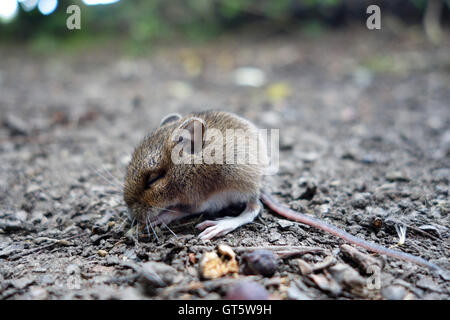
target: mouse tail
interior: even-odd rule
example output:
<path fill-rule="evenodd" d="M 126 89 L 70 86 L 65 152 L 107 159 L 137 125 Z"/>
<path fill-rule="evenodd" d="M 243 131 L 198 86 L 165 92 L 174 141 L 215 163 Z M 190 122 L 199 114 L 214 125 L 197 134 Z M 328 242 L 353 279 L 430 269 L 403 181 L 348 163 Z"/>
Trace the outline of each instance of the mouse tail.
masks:
<path fill-rule="evenodd" d="M 384 255 L 386 255 L 403 260 L 409 261 L 429 268 L 435 270 L 441 270 L 441 268 L 435 264 L 428 261 L 420 257 L 403 252 L 391 249 L 385 247 L 354 236 L 347 232 L 337 227 L 326 222 L 295 211 L 279 203 L 266 193 L 262 192 L 260 196 L 261 201 L 270 209 L 280 215 L 290 220 L 302 223 L 332 234 L 350 243 L 363 248 L 369 251 Z"/>

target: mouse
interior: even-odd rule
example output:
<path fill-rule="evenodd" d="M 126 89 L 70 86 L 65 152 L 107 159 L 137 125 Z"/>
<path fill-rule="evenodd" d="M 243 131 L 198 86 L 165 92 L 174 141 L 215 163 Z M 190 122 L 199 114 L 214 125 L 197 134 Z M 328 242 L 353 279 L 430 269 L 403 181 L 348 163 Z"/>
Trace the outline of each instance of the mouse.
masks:
<path fill-rule="evenodd" d="M 228 216 L 203 221 L 196 225 L 200 239 L 209 240 L 223 236 L 246 224 L 252 223 L 260 213 L 264 205 L 273 212 L 284 218 L 314 227 L 340 238 L 347 242 L 373 252 L 404 260 L 439 271 L 439 266 L 420 257 L 400 251 L 388 248 L 352 235 L 341 229 L 320 219 L 295 211 L 281 204 L 263 189 L 263 178 L 270 168 L 270 160 L 267 153 L 266 141 L 262 139 L 257 127 L 250 121 L 234 113 L 223 111 L 210 110 L 190 113 L 183 116 L 179 114 L 169 114 L 161 120 L 159 126 L 146 136 L 136 147 L 126 170 L 123 192 L 123 197 L 128 209 L 128 219 L 148 226 L 165 225 L 183 218 L 200 214 L 218 212 L 236 204 L 243 204 L 243 210 L 238 216 Z"/>

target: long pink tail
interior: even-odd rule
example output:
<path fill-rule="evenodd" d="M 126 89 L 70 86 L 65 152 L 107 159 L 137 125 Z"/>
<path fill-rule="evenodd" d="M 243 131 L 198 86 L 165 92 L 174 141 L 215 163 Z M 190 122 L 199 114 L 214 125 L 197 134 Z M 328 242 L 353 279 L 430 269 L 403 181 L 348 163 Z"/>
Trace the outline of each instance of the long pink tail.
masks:
<path fill-rule="evenodd" d="M 354 236 L 345 231 L 323 221 L 292 210 L 280 204 L 270 196 L 262 192 L 260 197 L 262 201 L 268 208 L 282 216 L 291 220 L 306 224 L 332 234 L 350 243 L 361 247 L 373 252 L 412 262 L 416 264 L 428 267 L 434 270 L 442 270 L 439 266 L 424 259 L 423 258 L 399 251 L 390 249 Z"/>

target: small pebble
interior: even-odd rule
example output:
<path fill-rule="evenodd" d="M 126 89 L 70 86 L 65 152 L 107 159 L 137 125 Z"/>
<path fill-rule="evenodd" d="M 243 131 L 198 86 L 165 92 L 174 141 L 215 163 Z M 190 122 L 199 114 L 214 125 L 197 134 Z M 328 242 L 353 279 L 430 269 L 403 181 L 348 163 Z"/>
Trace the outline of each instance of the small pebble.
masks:
<path fill-rule="evenodd" d="M 66 273 L 69 275 L 78 274 L 80 273 L 80 267 L 78 265 L 74 264 L 69 264 L 71 265 L 68 265 L 66 269 Z"/>
<path fill-rule="evenodd" d="M 397 181 L 398 182 L 407 182 L 411 180 L 406 176 L 406 175 L 399 171 L 391 171 L 386 174 L 386 179 L 391 182 Z"/>
<path fill-rule="evenodd" d="M 264 72 L 260 69 L 251 67 L 242 67 L 234 70 L 234 80 L 235 84 L 239 86 L 243 86 L 260 87 L 265 84 L 266 80 L 266 76 Z"/>
<path fill-rule="evenodd" d="M 302 259 L 297 259 L 297 263 L 301 274 L 304 275 L 311 274 L 313 271 L 313 269 L 311 265 Z"/>
<path fill-rule="evenodd" d="M 46 289 L 39 287 L 32 287 L 30 290 L 29 294 L 31 299 L 34 300 L 43 300 L 47 299 L 48 295 L 48 293 Z"/>
<path fill-rule="evenodd" d="M 195 264 L 196 262 L 196 257 L 194 253 L 189 253 L 189 261 L 191 264 Z"/>
<path fill-rule="evenodd" d="M 417 287 L 437 292 L 441 292 L 442 291 L 438 285 L 433 281 L 431 277 L 427 276 L 421 276 L 421 277 L 417 283 L 416 282 Z"/>
<path fill-rule="evenodd" d="M 277 222 L 281 229 L 283 230 L 287 229 L 295 224 L 294 223 L 294 222 L 287 220 L 283 219 L 279 219 Z"/>
<path fill-rule="evenodd" d="M 275 231 L 272 231 L 270 235 L 268 240 L 272 243 L 276 242 L 281 239 L 281 234 Z"/>
<path fill-rule="evenodd" d="M 369 193 L 359 193 L 358 195 L 357 193 L 351 202 L 351 205 L 356 209 L 363 209 L 370 204 L 369 203 L 369 202 L 371 194 Z"/>
<path fill-rule="evenodd" d="M 267 290 L 261 285 L 255 282 L 244 281 L 238 283 L 229 289 L 226 296 L 226 300 L 269 300 L 270 296 Z"/>
<path fill-rule="evenodd" d="M 109 253 L 107 251 L 103 250 L 99 249 L 101 250 L 98 250 L 98 255 L 102 257 L 104 257 Z"/>
<path fill-rule="evenodd" d="M 304 293 L 306 292 L 301 291 L 295 283 L 294 283 L 288 288 L 287 293 L 287 295 L 288 299 L 293 300 L 312 300 Z"/>
<path fill-rule="evenodd" d="M 402 286 L 394 285 L 392 286 L 386 287 L 381 290 L 381 293 L 384 299 L 389 300 L 403 300 L 407 294 L 407 290 Z"/>
<path fill-rule="evenodd" d="M 149 293 L 154 293 L 154 288 L 159 288 L 166 287 L 174 283 L 175 279 L 177 275 L 177 270 L 170 266 L 164 263 L 151 261 L 146 263 L 142 267 L 140 282 L 144 284 L 145 289 Z"/>

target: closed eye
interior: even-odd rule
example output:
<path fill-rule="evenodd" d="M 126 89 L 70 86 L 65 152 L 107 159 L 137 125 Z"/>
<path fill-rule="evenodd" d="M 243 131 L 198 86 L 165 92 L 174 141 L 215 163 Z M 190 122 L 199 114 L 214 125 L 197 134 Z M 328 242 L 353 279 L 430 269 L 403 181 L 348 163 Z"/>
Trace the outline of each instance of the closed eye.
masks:
<path fill-rule="evenodd" d="M 161 172 L 157 173 L 148 173 L 145 178 L 145 184 L 144 188 L 147 189 L 148 189 L 157 181 L 163 177 L 164 177 L 165 173 L 164 172 Z"/>

